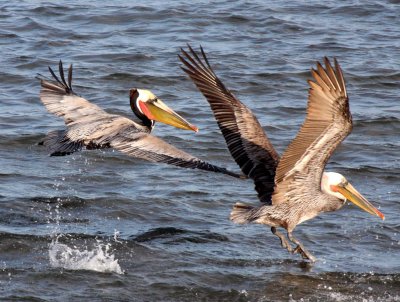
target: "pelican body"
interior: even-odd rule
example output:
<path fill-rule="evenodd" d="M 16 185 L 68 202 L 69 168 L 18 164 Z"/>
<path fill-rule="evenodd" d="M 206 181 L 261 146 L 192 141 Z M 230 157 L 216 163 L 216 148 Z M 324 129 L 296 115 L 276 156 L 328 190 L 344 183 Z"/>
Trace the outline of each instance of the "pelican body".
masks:
<path fill-rule="evenodd" d="M 272 233 L 280 238 L 282 246 L 292 253 L 298 253 L 313 262 L 317 259 L 303 247 L 305 246 L 291 234 L 297 225 L 324 212 L 336 211 L 342 207 L 347 199 L 369 213 L 384 219 L 384 215 L 378 210 L 349 183 L 344 176 L 338 173 L 324 171 L 327 162 L 333 152 L 352 130 L 352 118 L 343 73 L 335 58 L 333 67 L 325 57 L 325 68 L 318 62 L 316 70 L 310 70 L 315 81 L 307 81 L 310 85 L 306 119 L 296 137 L 280 158 L 252 111 L 237 99 L 225 86 L 212 69 L 204 51 L 200 46 L 201 54 L 196 53 L 189 45 L 189 51 L 183 50 L 179 57 L 184 65 L 182 68 L 189 76 L 208 101 L 232 156 L 240 167 L 243 173 L 254 181 L 259 200 L 264 204 L 259 207 L 236 203 L 229 218 L 237 223 L 258 223 L 270 226 Z M 287 237 L 278 231 L 277 227 L 286 229 Z"/>
<path fill-rule="evenodd" d="M 225 169 L 215 166 L 197 158 L 181 150 L 150 134 L 154 127 L 156 121 L 165 123 L 181 129 L 198 131 L 197 127 L 191 124 L 165 104 L 149 90 L 132 88 L 129 93 L 131 110 L 140 121 L 135 121 L 123 116 L 108 113 L 96 105 L 77 95 L 72 88 L 72 64 L 69 68 L 67 81 L 65 77 L 61 60 L 59 66 L 59 78 L 49 66 L 53 80 L 40 75 L 41 86 L 40 99 L 49 112 L 64 118 L 67 129 L 50 131 L 41 143 L 49 149 L 52 156 L 61 155 L 67 155 L 85 148 L 92 149 L 114 148 L 130 156 L 144 159 L 153 162 L 159 162 L 187 168 L 194 168 L 221 173 L 236 177 L 240 176 Z"/>

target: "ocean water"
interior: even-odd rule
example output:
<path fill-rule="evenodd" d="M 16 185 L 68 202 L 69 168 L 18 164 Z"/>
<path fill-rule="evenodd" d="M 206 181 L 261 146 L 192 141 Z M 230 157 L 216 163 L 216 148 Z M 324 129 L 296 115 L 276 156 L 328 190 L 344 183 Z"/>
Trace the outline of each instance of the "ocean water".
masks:
<path fill-rule="evenodd" d="M 154 1 L 150 3 L 123 0 L 110 3 L 102 1 L 70 1 L 66 4 L 42 1 L 0 2 L 0 297 L 3 301 L 400 301 L 400 9 L 400 1 L 275 1 L 271 3 L 263 1 Z M 190 153 L 233 171 L 240 171 L 230 156 L 207 103 L 181 69 L 177 55 L 188 42 L 194 47 L 203 46 L 217 74 L 242 102 L 252 109 L 278 151 L 282 153 L 304 121 L 310 68 L 325 56 L 338 58 L 345 74 L 354 124 L 353 132 L 336 151 L 326 169 L 344 174 L 354 186 L 385 214 L 386 220 L 382 221 L 350 205 L 336 212 L 322 215 L 299 226 L 294 233 L 320 261 L 311 265 L 286 252 L 266 227 L 259 225 L 235 225 L 227 219 L 234 202 L 258 204 L 252 181 L 234 179 L 228 176 L 149 163 L 128 157 L 116 151 L 86 151 L 63 157 L 49 157 L 47 151 L 37 144 L 49 130 L 63 129 L 63 121 L 47 112 L 38 98 L 40 87 L 36 74 L 48 75 L 47 66 L 56 67 L 61 58 L 65 65 L 74 64 L 74 88 L 77 93 L 111 112 L 131 116 L 127 92 L 133 87 L 149 89 L 201 130 L 196 134 L 158 123 L 153 134 Z"/>

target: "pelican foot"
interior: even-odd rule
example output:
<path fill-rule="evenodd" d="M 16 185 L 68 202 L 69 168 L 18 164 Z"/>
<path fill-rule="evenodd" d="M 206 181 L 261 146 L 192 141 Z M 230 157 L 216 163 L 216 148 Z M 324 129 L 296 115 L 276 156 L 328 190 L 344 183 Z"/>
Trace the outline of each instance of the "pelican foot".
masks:
<path fill-rule="evenodd" d="M 311 261 L 309 262 L 316 262 L 317 259 L 311 253 L 306 250 L 299 240 L 298 240 L 289 232 L 288 231 L 288 236 L 289 240 L 297 245 L 295 249 L 293 250 L 292 254 L 294 254 L 299 253 L 302 257 L 303 259 L 307 259 Z"/>
<path fill-rule="evenodd" d="M 302 257 L 303 259 L 307 259 L 311 261 L 309 262 L 316 262 L 317 259 L 309 252 L 303 247 L 299 245 L 297 245 L 293 252 L 293 254 L 299 253 Z"/>
<path fill-rule="evenodd" d="M 287 239 L 283 234 L 276 230 L 276 227 L 271 227 L 271 232 L 279 238 L 281 242 L 281 246 L 286 249 L 289 251 L 287 252 L 293 253 L 293 248 Z"/>

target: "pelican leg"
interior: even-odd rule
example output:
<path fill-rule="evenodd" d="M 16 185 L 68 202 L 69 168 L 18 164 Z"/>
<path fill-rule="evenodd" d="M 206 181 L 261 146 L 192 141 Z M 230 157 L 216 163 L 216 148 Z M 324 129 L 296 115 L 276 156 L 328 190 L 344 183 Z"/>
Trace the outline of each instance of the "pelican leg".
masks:
<path fill-rule="evenodd" d="M 278 236 L 281 242 L 281 246 L 286 249 L 291 253 L 293 253 L 293 249 L 291 245 L 288 241 L 286 237 L 281 233 L 278 231 L 277 231 L 276 227 L 271 227 L 271 231 L 274 235 Z"/>
<path fill-rule="evenodd" d="M 297 245 L 295 249 L 294 249 L 292 253 L 294 254 L 299 252 L 304 259 L 308 259 L 312 262 L 315 262 L 317 259 L 309 252 L 305 249 L 301 242 L 294 237 L 291 232 L 288 232 L 288 236 L 289 240 Z"/>

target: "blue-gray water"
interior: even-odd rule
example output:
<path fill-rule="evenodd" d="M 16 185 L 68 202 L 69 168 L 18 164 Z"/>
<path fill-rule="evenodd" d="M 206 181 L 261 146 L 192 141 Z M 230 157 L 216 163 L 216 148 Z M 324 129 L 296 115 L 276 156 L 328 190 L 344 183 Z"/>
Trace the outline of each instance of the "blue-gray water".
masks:
<path fill-rule="evenodd" d="M 5 301 L 349 301 L 400 301 L 400 141 L 400 1 L 270 1 L 197 1 L 182 1 L 165 2 L 103 1 L 69 1 L 66 5 L 39 1 L 0 2 L 0 13 L 0 298 Z M 345 73 L 355 128 L 329 161 L 328 168 L 343 174 L 386 215 L 386 221 L 382 221 L 352 206 L 318 217 L 299 226 L 294 233 L 319 260 L 313 267 L 305 265 L 298 256 L 289 255 L 267 228 L 259 225 L 236 226 L 227 219 L 234 202 L 258 203 L 252 183 L 217 174 L 148 163 L 111 151 L 82 152 L 69 157 L 49 157 L 47 151 L 36 144 L 48 131 L 63 128 L 62 120 L 49 114 L 38 99 L 39 84 L 35 77 L 37 73 L 48 74 L 47 65 L 55 67 L 60 59 L 75 66 L 74 85 L 76 92 L 112 112 L 129 115 L 128 88 L 135 87 L 150 89 L 174 109 L 200 128 L 198 135 L 158 123 L 154 134 L 195 155 L 219 165 L 239 171 L 228 152 L 207 103 L 179 67 L 178 52 L 187 42 L 194 46 L 203 45 L 217 73 L 242 101 L 252 109 L 278 150 L 282 152 L 298 130 L 304 118 L 310 67 L 325 56 L 337 57 Z"/>

